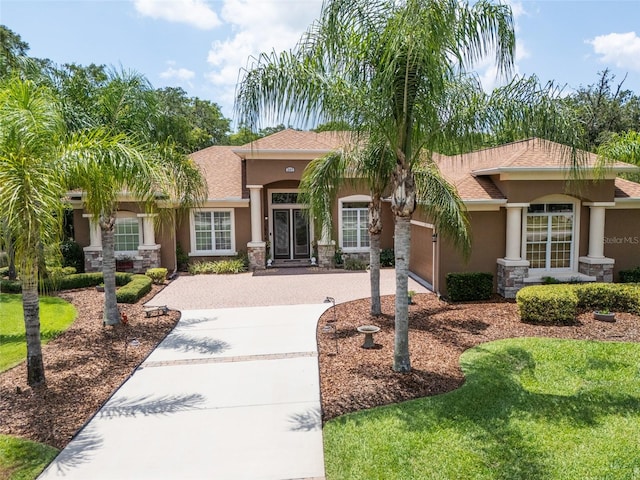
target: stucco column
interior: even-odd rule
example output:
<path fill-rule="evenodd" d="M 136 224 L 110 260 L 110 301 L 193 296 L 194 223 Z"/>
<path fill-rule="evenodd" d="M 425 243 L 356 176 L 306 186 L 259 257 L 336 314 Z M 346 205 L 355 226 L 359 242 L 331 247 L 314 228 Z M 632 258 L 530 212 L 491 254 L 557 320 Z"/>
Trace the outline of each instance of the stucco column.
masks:
<path fill-rule="evenodd" d="M 143 236 L 143 246 L 152 246 L 156 245 L 155 238 L 154 219 L 158 214 L 138 214 L 137 217 L 142 218 Z"/>
<path fill-rule="evenodd" d="M 102 242 L 101 231 L 99 223 L 97 219 L 95 219 L 93 215 L 89 214 L 83 214 L 83 217 L 89 219 L 90 226 L 89 230 L 90 236 L 90 243 L 89 247 L 92 247 L 100 249 L 102 248 Z"/>
<path fill-rule="evenodd" d="M 506 227 L 506 245 L 505 260 L 521 260 L 521 244 L 522 222 L 522 212 L 523 208 L 528 206 L 528 204 L 507 204 L 506 207 L 507 214 Z"/>
<path fill-rule="evenodd" d="M 251 243 L 255 243 L 262 242 L 262 224 L 261 203 L 262 185 L 247 185 L 250 191 L 250 205 L 251 227 Z"/>
<path fill-rule="evenodd" d="M 604 243 L 605 221 L 605 207 L 595 203 L 590 205 L 589 245 L 588 250 L 588 258 L 595 258 L 599 259 L 604 258 Z"/>

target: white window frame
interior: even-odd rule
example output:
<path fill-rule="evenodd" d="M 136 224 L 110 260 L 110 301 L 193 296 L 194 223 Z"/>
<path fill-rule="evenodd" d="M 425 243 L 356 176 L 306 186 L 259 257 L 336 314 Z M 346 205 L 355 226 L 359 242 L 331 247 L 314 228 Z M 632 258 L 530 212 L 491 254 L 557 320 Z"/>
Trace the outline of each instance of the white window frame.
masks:
<path fill-rule="evenodd" d="M 551 276 L 555 273 L 562 273 L 575 272 L 578 264 L 578 256 L 580 236 L 580 220 L 581 204 L 579 200 L 573 197 L 562 195 L 549 195 L 530 201 L 528 205 L 539 204 L 572 204 L 573 208 L 572 243 L 571 241 L 570 263 L 569 267 L 559 268 L 529 268 L 530 274 L 541 275 L 547 273 Z M 528 207 L 523 208 L 521 244 L 521 259 L 527 259 L 527 227 Z"/>
<path fill-rule="evenodd" d="M 235 249 L 236 242 L 235 237 L 235 209 L 231 208 L 204 208 L 196 210 L 192 210 L 190 214 L 190 256 L 233 256 L 237 255 L 237 251 Z M 196 213 L 209 213 L 213 214 L 215 212 L 225 212 L 230 214 L 231 236 L 230 241 L 231 245 L 231 249 L 215 249 L 215 235 L 212 239 L 212 245 L 214 248 L 210 250 L 197 250 L 196 245 L 195 216 Z M 212 228 L 211 232 L 214 236 L 214 223 L 212 217 Z"/>
<path fill-rule="evenodd" d="M 353 247 L 344 247 L 343 234 L 343 222 L 342 217 L 343 205 L 346 203 L 371 203 L 371 197 L 366 195 L 354 195 L 340 198 L 338 202 L 338 239 L 341 250 L 346 253 L 362 253 L 370 251 L 370 246 L 362 247 L 363 246 Z M 366 220 L 368 228 L 368 210 Z M 358 236 L 358 243 L 360 243 L 360 239 Z"/>
<path fill-rule="evenodd" d="M 138 249 L 132 250 L 116 250 L 117 243 L 116 242 L 117 234 L 116 236 L 118 220 L 125 219 L 133 219 L 137 221 L 138 227 L 138 247 L 143 244 L 143 227 L 140 219 L 136 213 L 128 211 L 118 211 L 116 214 L 116 219 L 114 227 L 114 254 L 117 259 L 121 259 L 127 257 L 134 257 L 138 255 Z"/>

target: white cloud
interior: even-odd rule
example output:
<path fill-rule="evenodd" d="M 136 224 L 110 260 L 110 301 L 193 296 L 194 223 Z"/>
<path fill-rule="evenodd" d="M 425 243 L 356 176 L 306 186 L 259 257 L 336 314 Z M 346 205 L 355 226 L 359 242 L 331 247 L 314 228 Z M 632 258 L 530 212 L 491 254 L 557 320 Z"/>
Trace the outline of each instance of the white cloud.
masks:
<path fill-rule="evenodd" d="M 213 68 L 206 78 L 216 87 L 218 93 L 217 100 L 226 112 L 230 112 L 233 104 L 235 88 L 241 69 L 247 66 L 250 57 L 255 57 L 263 52 L 281 51 L 293 48 L 309 25 L 319 16 L 322 0 L 270 0 L 224 0 L 220 13 L 222 20 L 230 26 L 231 34 L 226 38 L 214 41 L 209 51 L 207 60 Z"/>
<path fill-rule="evenodd" d="M 194 78 L 196 72 L 183 68 L 175 68 L 171 66 L 168 69 L 161 73 L 160 72 L 160 77 L 164 79 L 175 79 L 179 81 L 188 81 Z"/>
<path fill-rule="evenodd" d="M 156 19 L 162 19 L 172 22 L 185 23 L 200 29 L 205 30 L 212 29 L 221 25 L 221 21 L 215 11 L 210 8 L 205 1 L 201 0 L 134 0 L 135 9 L 141 14 Z"/>
<path fill-rule="evenodd" d="M 629 32 L 625 33 L 612 33 L 605 35 L 598 36 L 593 39 L 586 42 L 592 45 L 595 53 L 600 55 L 600 60 L 604 63 L 615 65 L 616 67 L 640 71 L 640 37 L 634 32 Z"/>

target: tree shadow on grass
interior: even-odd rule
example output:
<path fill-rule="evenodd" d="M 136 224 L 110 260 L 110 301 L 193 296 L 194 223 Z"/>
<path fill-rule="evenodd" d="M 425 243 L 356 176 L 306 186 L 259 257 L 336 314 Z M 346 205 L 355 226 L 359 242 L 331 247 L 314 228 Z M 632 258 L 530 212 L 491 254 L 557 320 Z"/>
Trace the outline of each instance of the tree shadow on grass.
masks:
<path fill-rule="evenodd" d="M 518 341 L 499 341 L 477 347 L 465 353 L 460 360 L 467 380 L 460 389 L 447 394 L 379 408 L 371 412 L 344 417 L 338 421 L 372 424 L 400 423 L 400 429 L 416 433 L 434 443 L 443 442 L 440 450 L 444 458 L 459 448 L 466 461 L 471 458 L 480 464 L 478 468 L 491 471 L 491 478 L 512 480 L 558 478 L 552 469 L 559 467 L 549 449 L 555 440 L 538 437 L 542 432 L 563 432 L 566 424 L 572 436 L 580 435 L 579 430 L 584 429 L 584 442 L 590 437 L 590 429 L 602 425 L 610 414 L 631 419 L 640 417 L 640 396 L 614 387 L 620 369 L 637 372 L 637 360 L 619 355 L 613 359 L 598 354 L 596 342 L 578 342 L 579 348 L 572 348 L 568 342 L 539 339 L 522 339 Z M 540 357 L 535 358 L 529 342 L 548 342 Z M 548 365 L 562 363 L 562 368 L 550 369 L 536 362 L 536 358 Z M 464 438 L 464 442 L 446 447 L 451 438 Z M 563 377 L 565 370 L 579 377 Z M 536 425 L 535 432 L 530 431 L 531 425 Z"/>

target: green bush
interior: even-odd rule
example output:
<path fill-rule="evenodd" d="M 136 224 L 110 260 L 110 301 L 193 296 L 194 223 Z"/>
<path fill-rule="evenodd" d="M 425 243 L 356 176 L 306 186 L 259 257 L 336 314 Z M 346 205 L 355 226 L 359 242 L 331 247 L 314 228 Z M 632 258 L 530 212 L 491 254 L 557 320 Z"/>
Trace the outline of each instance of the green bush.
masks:
<path fill-rule="evenodd" d="M 637 268 L 626 270 L 622 270 L 619 272 L 620 282 L 623 283 L 640 283 L 640 267 L 635 267 Z"/>
<path fill-rule="evenodd" d="M 78 273 L 84 272 L 84 252 L 81 246 L 76 242 L 70 239 L 63 241 L 60 245 L 60 252 L 62 256 L 62 267 L 74 267 Z"/>
<path fill-rule="evenodd" d="M 188 271 L 190 261 L 190 257 L 181 246 L 178 242 L 176 248 L 176 258 L 178 269 L 181 271 Z"/>
<path fill-rule="evenodd" d="M 380 253 L 380 263 L 381 267 L 394 267 L 395 265 L 395 257 L 394 250 L 392 249 L 383 249 Z"/>
<path fill-rule="evenodd" d="M 21 284 L 19 281 L 11 280 L 0 280 L 0 292 L 2 293 L 21 294 Z"/>
<path fill-rule="evenodd" d="M 84 273 L 67 275 L 55 280 L 47 279 L 41 282 L 40 287 L 40 292 L 45 293 L 60 290 L 64 290 L 94 287 L 104 282 L 102 272 L 95 272 L 93 273 Z M 0 287 L 1 293 L 21 293 L 21 285 L 20 281 L 16 281 L 2 280 Z M 131 281 L 132 275 L 128 273 L 116 272 L 116 286 L 122 286 L 127 284 Z"/>
<path fill-rule="evenodd" d="M 135 274 L 131 276 L 131 281 L 117 290 L 116 294 L 117 302 L 120 303 L 135 303 L 146 294 L 151 291 L 152 279 L 145 275 Z"/>
<path fill-rule="evenodd" d="M 1 268 L 5 268 L 6 267 L 8 269 L 9 260 L 8 255 L 6 252 L 0 252 L 0 266 Z"/>
<path fill-rule="evenodd" d="M 575 286 L 576 292 L 579 300 L 578 307 L 587 310 L 605 310 L 636 313 L 640 311 L 640 285 L 636 284 L 589 283 Z"/>
<path fill-rule="evenodd" d="M 166 268 L 149 268 L 144 274 L 151 279 L 154 284 L 163 284 L 166 279 L 168 272 Z"/>
<path fill-rule="evenodd" d="M 234 259 L 229 259 L 210 262 L 197 262 L 189 265 L 189 273 L 196 275 L 199 274 L 235 274 L 244 272 L 247 270 L 244 262 L 241 258 L 236 258 Z"/>
<path fill-rule="evenodd" d="M 3 277 L 8 276 L 9 268 L 10 267 L 6 266 L 4 267 L 0 267 L 0 277 Z"/>
<path fill-rule="evenodd" d="M 450 273 L 446 275 L 446 283 L 449 299 L 455 302 L 460 301 L 471 301 L 486 300 L 491 298 L 493 291 L 493 276 L 491 273 L 479 272 L 465 272 L 461 273 Z"/>
<path fill-rule="evenodd" d="M 336 266 L 342 266 L 344 261 L 343 257 L 343 253 L 341 249 L 340 248 L 336 248 L 334 255 L 334 262 Z"/>
<path fill-rule="evenodd" d="M 576 289 L 573 285 L 538 285 L 525 287 L 519 290 L 516 296 L 516 300 L 518 307 L 520 316 L 522 321 L 527 322 L 545 324 L 559 324 L 563 325 L 572 324 L 575 320 L 579 301 Z"/>
<path fill-rule="evenodd" d="M 367 269 L 368 263 L 365 261 L 356 257 L 352 258 L 353 257 L 347 257 L 344 262 L 344 269 L 346 270 L 359 271 Z"/>

